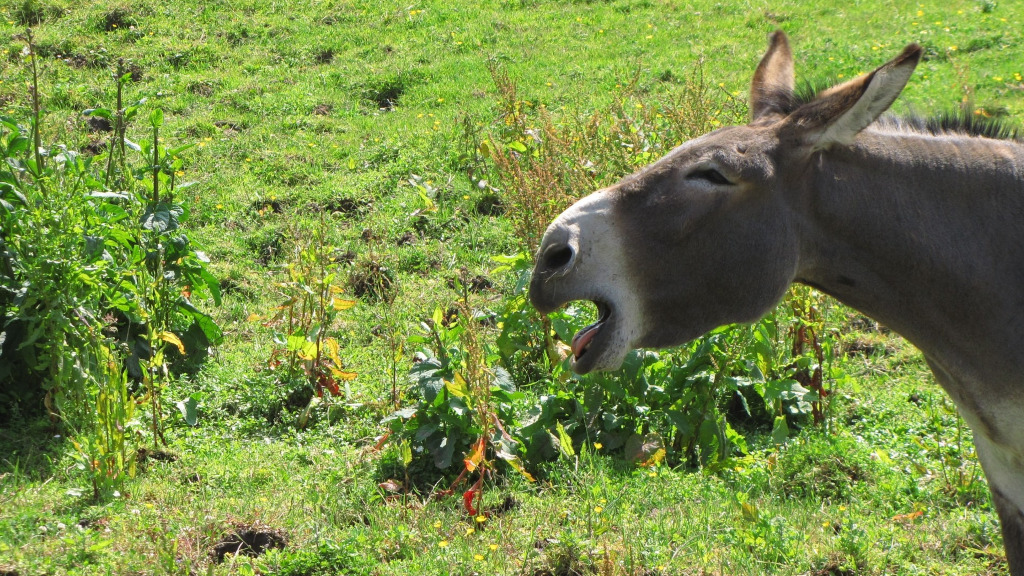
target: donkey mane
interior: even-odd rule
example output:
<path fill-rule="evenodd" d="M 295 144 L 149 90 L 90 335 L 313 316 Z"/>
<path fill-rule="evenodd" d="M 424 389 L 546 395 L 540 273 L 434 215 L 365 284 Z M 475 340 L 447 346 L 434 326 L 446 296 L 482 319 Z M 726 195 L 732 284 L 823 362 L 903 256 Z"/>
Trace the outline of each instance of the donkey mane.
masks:
<path fill-rule="evenodd" d="M 944 135 L 960 135 L 1005 140 L 1024 143 L 1024 137 L 1019 126 L 1007 119 L 988 116 L 980 113 L 972 112 L 972 106 L 966 104 L 960 107 L 951 109 L 936 115 L 924 116 L 913 112 L 900 116 L 887 115 L 880 118 L 879 125 L 939 136 Z"/>
<path fill-rule="evenodd" d="M 976 108 L 969 102 L 934 115 L 923 115 L 914 111 L 902 115 L 886 114 L 879 118 L 877 124 L 885 128 L 936 136 L 955 135 L 1005 140 L 1024 143 L 1024 130 L 1010 119 L 994 117 L 975 112 Z M 839 83 L 838 79 L 831 77 L 823 79 L 805 80 L 797 88 L 788 102 L 779 102 L 781 110 L 788 114 L 805 104 L 812 102 L 825 90 Z"/>

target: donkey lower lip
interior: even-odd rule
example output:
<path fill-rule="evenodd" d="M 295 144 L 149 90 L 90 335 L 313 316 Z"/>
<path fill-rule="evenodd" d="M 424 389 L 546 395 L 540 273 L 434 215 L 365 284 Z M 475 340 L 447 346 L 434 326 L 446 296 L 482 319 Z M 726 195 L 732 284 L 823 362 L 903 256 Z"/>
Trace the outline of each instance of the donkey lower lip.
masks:
<path fill-rule="evenodd" d="M 597 321 L 579 331 L 573 338 L 571 344 L 571 348 L 575 361 L 578 361 L 589 349 L 594 339 L 598 334 L 608 318 L 610 314 L 610 307 L 602 302 L 595 302 L 598 309 L 599 317 Z"/>

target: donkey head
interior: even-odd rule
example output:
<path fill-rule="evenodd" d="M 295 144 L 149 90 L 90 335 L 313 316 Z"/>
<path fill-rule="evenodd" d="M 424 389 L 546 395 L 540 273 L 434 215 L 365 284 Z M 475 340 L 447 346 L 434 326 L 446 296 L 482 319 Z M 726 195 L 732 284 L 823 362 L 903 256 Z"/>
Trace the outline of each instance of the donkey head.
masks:
<path fill-rule="evenodd" d="M 909 45 L 898 57 L 865 76 L 828 89 L 812 101 L 800 105 L 794 95 L 793 61 L 785 34 L 776 32 L 754 75 L 751 91 L 751 124 L 721 129 L 683 144 L 662 159 L 610 187 L 595 192 L 567 209 L 548 227 L 538 252 L 530 289 L 531 303 L 545 313 L 573 300 L 591 300 L 598 306 L 599 320 L 576 334 L 572 343 L 574 372 L 617 369 L 631 348 L 679 345 L 725 323 L 754 321 L 776 304 L 799 273 L 803 222 L 814 184 L 814 162 L 833 148 L 852 145 L 857 134 L 885 112 L 905 86 L 922 52 L 917 45 Z"/>

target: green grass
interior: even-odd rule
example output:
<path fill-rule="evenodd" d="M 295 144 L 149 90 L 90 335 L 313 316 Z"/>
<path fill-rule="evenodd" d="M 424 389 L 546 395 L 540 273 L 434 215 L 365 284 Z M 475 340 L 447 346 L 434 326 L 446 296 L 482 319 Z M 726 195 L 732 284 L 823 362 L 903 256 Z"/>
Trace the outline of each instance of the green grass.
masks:
<path fill-rule="evenodd" d="M 165 140 L 200 144 L 186 152 L 186 178 L 200 183 L 187 192 L 190 235 L 206 249 L 225 292 L 225 304 L 213 311 L 228 338 L 204 369 L 175 383 L 170 398 L 199 397 L 200 423 L 195 429 L 174 420 L 169 435 L 176 461 L 151 461 L 118 498 L 97 504 L 85 497 L 68 448 L 45 424 L 0 429 L 0 572 L 20 574 L 336 574 L 1005 574 L 997 519 L 977 473 L 970 440 L 917 353 L 897 338 L 834 315 L 845 344 L 828 433 L 806 431 L 778 451 L 763 433 L 749 432 L 752 456 L 720 471 L 632 467 L 595 449 L 547 465 L 536 484 L 511 476 L 488 488 L 484 500 L 495 513 L 483 524 L 466 516 L 458 496 L 430 500 L 423 494 L 393 495 L 377 485 L 402 474 L 394 450 L 374 451 L 395 373 L 404 386 L 413 346 L 393 365 L 388 348 L 414 332 L 416 323 L 456 299 L 447 283 L 463 267 L 494 282 L 477 305 L 495 310 L 515 279 L 492 272 L 492 256 L 519 250 L 508 219 L 479 211 L 481 167 L 465 160 L 465 131 L 498 132 L 501 109 L 487 63 L 498 63 L 516 77 L 520 98 L 560 119 L 600 112 L 627 91 L 653 103 L 668 99 L 700 67 L 707 81 L 741 102 L 769 32 L 782 27 L 794 43 L 798 78 L 849 78 L 884 62 L 913 40 L 927 52 L 896 109 L 940 110 L 968 99 L 988 113 L 1024 118 L 1024 8 L 1009 2 L 858 2 L 846 7 L 802 2 L 703 2 L 687 7 L 657 1 L 417 3 L 310 1 L 302 3 L 151 1 L 85 3 L 5 0 L 0 6 L 0 112 L 27 118 L 29 105 L 20 31 L 33 23 L 43 70 L 44 140 L 83 147 L 108 137 L 86 129 L 81 110 L 113 102 L 112 67 L 122 58 L 137 77 L 129 92 L 165 109 Z M 365 299 L 335 327 L 344 360 L 359 376 L 336 411 L 319 411 L 308 430 L 296 430 L 297 408 L 268 367 L 273 345 L 268 330 L 249 317 L 269 314 L 279 302 L 283 269 L 322 217 L 347 273 L 387 268 L 394 277 L 395 301 L 389 305 Z M 246 527 L 278 531 L 288 537 L 285 549 L 213 564 L 210 550 L 227 535 Z M 411 180 L 429 184 L 437 212 L 429 212 Z"/>

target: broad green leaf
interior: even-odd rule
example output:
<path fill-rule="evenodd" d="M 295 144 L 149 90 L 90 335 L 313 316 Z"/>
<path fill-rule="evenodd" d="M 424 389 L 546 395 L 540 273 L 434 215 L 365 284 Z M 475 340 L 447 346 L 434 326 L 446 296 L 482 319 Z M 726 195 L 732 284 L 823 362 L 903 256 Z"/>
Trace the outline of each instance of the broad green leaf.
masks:
<path fill-rule="evenodd" d="M 407 419 L 411 418 L 415 415 L 417 411 L 417 407 L 408 407 L 403 409 L 395 411 L 383 419 L 382 422 L 383 423 L 398 419 Z"/>
<path fill-rule="evenodd" d="M 175 403 L 181 413 L 186 423 L 191 426 L 196 426 L 198 413 L 197 407 L 198 409 L 197 401 L 192 396 L 184 400 Z"/>
<path fill-rule="evenodd" d="M 456 373 L 451 381 L 446 382 L 446 387 L 451 394 L 460 398 L 465 398 L 468 394 L 468 388 L 466 382 L 460 373 Z"/>
<path fill-rule="evenodd" d="M 456 443 L 458 439 L 458 433 L 453 431 L 452 435 L 448 436 L 442 436 L 433 448 L 428 447 L 432 453 L 435 466 L 440 469 L 446 469 L 451 465 Z"/>
<path fill-rule="evenodd" d="M 785 416 L 777 416 L 775 419 L 771 436 L 773 441 L 776 445 L 780 445 L 786 442 L 790 434 L 789 428 Z"/>
<path fill-rule="evenodd" d="M 109 540 L 102 540 L 95 544 L 91 546 L 89 546 L 87 550 L 92 553 L 98 552 L 112 545 L 114 541 L 107 539 Z"/>
<path fill-rule="evenodd" d="M 10 140 L 8 144 L 7 155 L 12 156 L 27 151 L 30 147 L 31 140 L 29 138 L 22 136 L 16 136 Z"/>
<path fill-rule="evenodd" d="M 403 440 L 400 446 L 403 464 L 403 466 L 408 467 L 412 462 L 413 457 L 412 452 L 411 443 L 407 440 Z"/>
<path fill-rule="evenodd" d="M 218 345 L 223 342 L 223 333 L 212 317 L 204 313 L 197 308 L 187 299 L 181 298 L 178 302 L 178 306 L 192 317 L 194 322 L 197 324 L 211 344 Z"/>
<path fill-rule="evenodd" d="M 426 376 L 418 379 L 419 388 L 424 400 L 428 404 L 433 404 L 442 390 L 445 386 L 445 381 L 439 376 Z"/>
<path fill-rule="evenodd" d="M 415 433 L 414 436 L 415 441 L 419 442 L 423 442 L 436 433 L 437 433 L 440 428 L 440 423 L 436 422 L 426 422 L 420 424 Z"/>
<path fill-rule="evenodd" d="M 167 155 L 172 157 L 196 146 L 196 143 L 188 143 L 172 148 L 168 149 L 166 152 Z"/>
<path fill-rule="evenodd" d="M 221 305 L 222 301 L 222 297 L 219 280 L 211 273 L 204 268 L 201 272 L 200 276 L 206 286 L 210 291 L 216 305 Z"/>
<path fill-rule="evenodd" d="M 184 209 L 179 205 L 170 205 L 162 203 L 148 206 L 141 219 L 141 225 L 143 229 L 150 230 L 160 234 L 178 229 L 179 217 L 184 213 Z"/>
<path fill-rule="evenodd" d="M 17 199 L 19 203 L 23 206 L 27 206 L 30 204 L 24 194 L 17 189 L 9 185 L 4 186 L 0 187 L 0 193 L 6 194 L 10 194 Z M 14 206 L 11 206 L 12 211 Z"/>
<path fill-rule="evenodd" d="M 643 436 L 636 434 L 631 435 L 627 440 L 625 446 L 625 458 L 635 464 L 645 467 L 653 466 L 659 464 L 664 460 L 666 453 L 663 437 L 656 433 L 649 433 Z"/>
<path fill-rule="evenodd" d="M 568 435 L 561 422 L 556 422 L 556 430 L 559 442 L 559 447 L 562 454 L 568 458 L 572 458 L 576 455 L 571 437 Z"/>
<path fill-rule="evenodd" d="M 82 114 L 85 116 L 94 116 L 109 119 L 113 118 L 113 113 L 109 110 L 105 108 L 91 108 L 83 111 Z"/>
<path fill-rule="evenodd" d="M 470 412 L 468 407 L 463 399 L 458 397 L 452 396 L 447 399 L 449 408 L 452 413 L 461 418 Z"/>
<path fill-rule="evenodd" d="M 516 392 L 516 387 L 512 378 L 509 372 L 500 366 L 496 366 L 493 370 L 493 376 L 492 385 L 506 392 L 511 393 Z"/>

